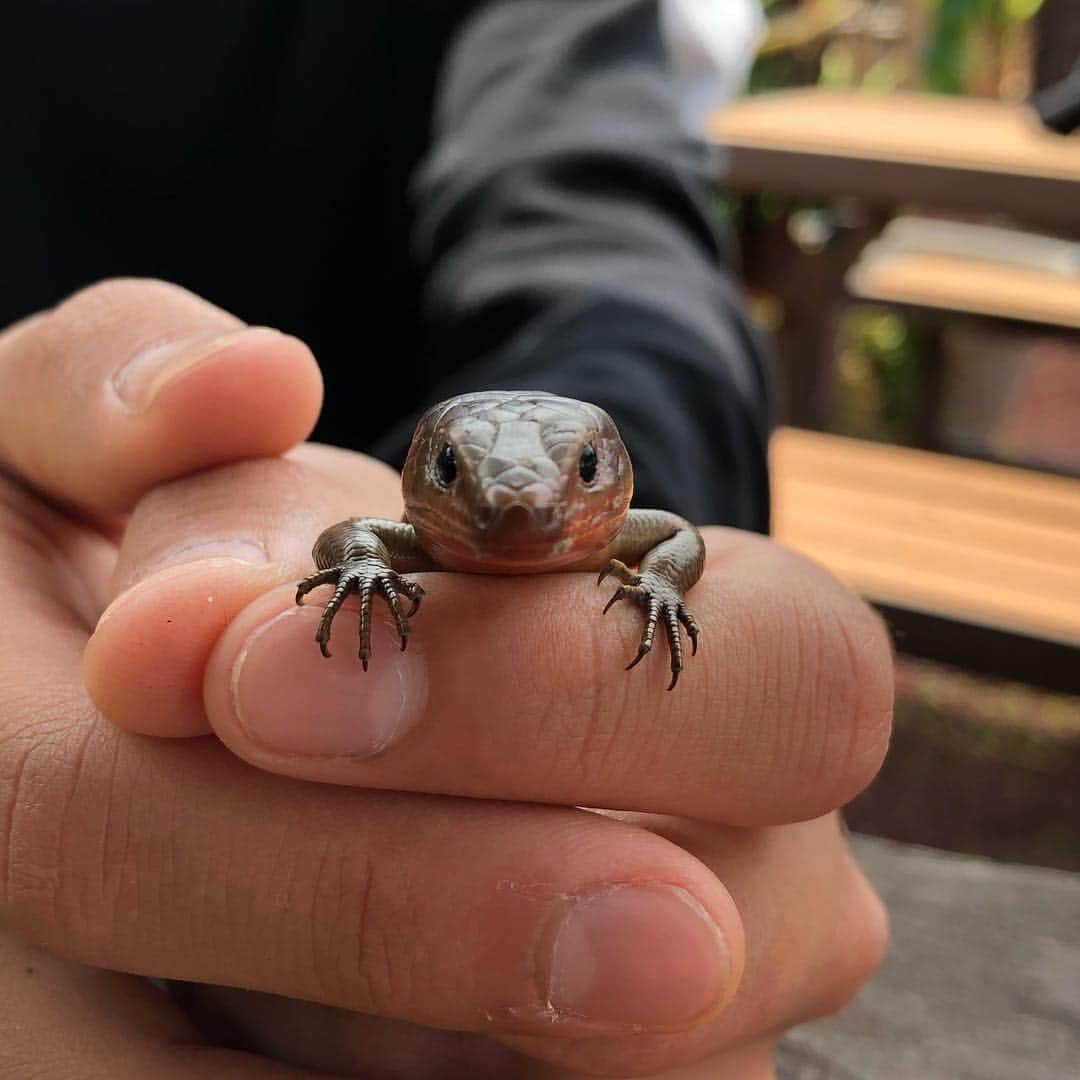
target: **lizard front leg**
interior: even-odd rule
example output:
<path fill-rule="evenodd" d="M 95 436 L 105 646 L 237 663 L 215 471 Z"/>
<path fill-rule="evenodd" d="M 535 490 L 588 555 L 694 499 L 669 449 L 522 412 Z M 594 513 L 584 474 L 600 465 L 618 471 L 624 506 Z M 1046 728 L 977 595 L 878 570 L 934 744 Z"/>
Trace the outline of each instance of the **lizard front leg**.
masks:
<path fill-rule="evenodd" d="M 679 625 L 684 626 L 692 643 L 692 654 L 696 654 L 700 629 L 684 602 L 683 595 L 700 577 L 704 567 L 705 549 L 701 533 L 688 521 L 670 512 L 653 510 L 630 510 L 622 528 L 605 553 L 610 558 L 600 573 L 597 584 L 614 575 L 621 583 L 604 608 L 604 614 L 618 601 L 631 598 L 645 609 L 645 622 L 637 653 L 627 669 L 634 667 L 652 648 L 657 626 L 663 620 L 671 657 L 671 681 L 667 689 L 673 690 L 683 668 L 683 647 Z M 628 566 L 627 562 L 638 564 L 637 573 Z"/>
<path fill-rule="evenodd" d="M 328 645 L 333 621 L 347 596 L 356 591 L 360 597 L 359 657 L 366 671 L 371 654 L 371 630 L 372 598 L 376 592 L 384 598 L 394 618 L 402 650 L 408 645 L 408 620 L 418 611 L 424 591 L 419 584 L 401 575 L 398 568 L 421 570 L 434 566 L 420 547 L 413 527 L 408 523 L 369 518 L 352 518 L 329 527 L 317 538 L 312 554 L 317 570 L 297 585 L 296 602 L 300 604 L 307 593 L 321 585 L 334 584 L 336 589 L 327 604 L 315 636 L 323 656 L 330 657 Z M 412 601 L 409 612 L 403 611 L 401 595 Z"/>

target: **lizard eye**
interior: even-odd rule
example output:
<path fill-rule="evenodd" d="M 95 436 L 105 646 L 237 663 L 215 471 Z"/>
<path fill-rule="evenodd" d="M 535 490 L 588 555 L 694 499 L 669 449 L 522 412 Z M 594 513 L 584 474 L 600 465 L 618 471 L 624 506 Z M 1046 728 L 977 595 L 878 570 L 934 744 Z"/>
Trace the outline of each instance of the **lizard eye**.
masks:
<path fill-rule="evenodd" d="M 594 447 L 592 443 L 587 443 L 582 451 L 579 463 L 579 472 L 582 480 L 586 485 L 591 484 L 595 480 L 597 467 L 597 455 Z"/>
<path fill-rule="evenodd" d="M 439 481 L 445 488 L 453 484 L 457 476 L 456 458 L 452 446 L 445 442 L 436 459 L 436 465 Z"/>

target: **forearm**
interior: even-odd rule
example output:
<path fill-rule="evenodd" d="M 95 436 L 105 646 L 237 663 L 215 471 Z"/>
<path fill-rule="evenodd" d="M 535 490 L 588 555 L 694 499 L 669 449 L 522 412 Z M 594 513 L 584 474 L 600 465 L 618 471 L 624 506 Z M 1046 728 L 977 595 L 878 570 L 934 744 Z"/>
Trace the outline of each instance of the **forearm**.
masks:
<path fill-rule="evenodd" d="M 763 530 L 768 516 L 764 467 L 767 406 L 761 359 L 732 282 L 722 263 L 706 212 L 702 154 L 678 127 L 671 80 L 661 46 L 655 4 L 631 0 L 623 3 L 498 3 L 468 27 L 452 56 L 444 82 L 435 148 L 417 178 L 417 252 L 428 268 L 425 314 L 431 333 L 430 362 L 438 396 L 476 387 L 536 387 L 597 402 L 611 413 L 625 432 L 636 465 L 637 503 L 672 508 L 697 521 L 720 521 Z M 379 450 L 401 457 L 415 417 L 410 417 Z"/>

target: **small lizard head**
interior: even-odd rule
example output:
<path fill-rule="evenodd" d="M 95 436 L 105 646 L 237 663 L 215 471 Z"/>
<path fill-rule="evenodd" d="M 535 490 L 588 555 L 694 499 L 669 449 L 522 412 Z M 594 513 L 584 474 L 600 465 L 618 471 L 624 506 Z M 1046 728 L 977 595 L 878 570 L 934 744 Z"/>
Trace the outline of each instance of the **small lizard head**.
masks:
<path fill-rule="evenodd" d="M 426 552 L 447 568 L 477 572 L 540 572 L 570 566 L 606 546 L 619 530 L 628 509 L 633 487 L 630 460 L 613 421 L 603 409 L 587 403 L 536 391 L 489 391 L 457 397 L 430 409 L 419 422 L 402 475 L 406 512 Z"/>

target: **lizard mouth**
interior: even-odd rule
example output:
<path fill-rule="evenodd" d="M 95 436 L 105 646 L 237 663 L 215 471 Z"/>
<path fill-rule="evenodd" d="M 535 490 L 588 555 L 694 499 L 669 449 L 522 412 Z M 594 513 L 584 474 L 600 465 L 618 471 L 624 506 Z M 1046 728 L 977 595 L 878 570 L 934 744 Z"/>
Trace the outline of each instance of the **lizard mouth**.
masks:
<path fill-rule="evenodd" d="M 477 509 L 473 516 L 472 523 L 477 532 L 489 537 L 494 544 L 505 544 L 528 543 L 532 537 L 557 531 L 560 525 L 554 506 L 519 501 L 500 505 L 486 503 Z"/>
<path fill-rule="evenodd" d="M 573 561 L 573 556 L 568 557 L 570 547 L 556 507 L 516 501 L 499 506 L 487 504 L 478 508 L 467 521 L 461 521 L 441 538 L 446 564 L 473 571 L 504 572 L 523 572 L 549 570 Z"/>
<path fill-rule="evenodd" d="M 413 524 L 422 535 L 424 548 L 446 569 L 478 573 L 541 573 L 570 567 L 580 562 L 584 556 L 609 542 L 621 524 L 621 517 L 609 513 L 579 517 L 568 523 L 555 507 L 514 503 L 487 513 L 474 513 L 465 517 L 442 517 L 437 528 L 425 528 L 435 523 L 413 516 Z"/>

